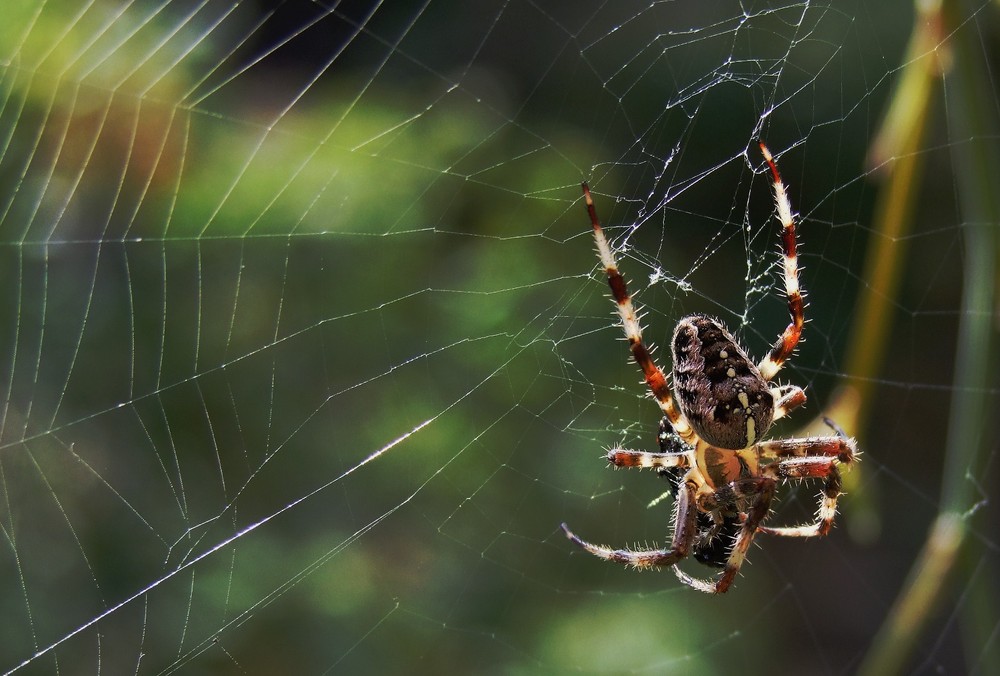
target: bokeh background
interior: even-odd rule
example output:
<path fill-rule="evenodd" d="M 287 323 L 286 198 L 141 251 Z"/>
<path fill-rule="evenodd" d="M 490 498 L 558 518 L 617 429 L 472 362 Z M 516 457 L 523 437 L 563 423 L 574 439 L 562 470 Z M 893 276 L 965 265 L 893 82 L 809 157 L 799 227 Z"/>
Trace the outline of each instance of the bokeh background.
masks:
<path fill-rule="evenodd" d="M 0 36 L 0 377 L 4 397 L 0 430 L 0 670 L 24 673 L 748 673 L 852 674 L 886 651 L 903 673 L 991 673 L 998 664 L 998 331 L 997 4 L 992 2 L 476 2 L 22 1 L 5 6 Z M 864 461 L 850 478 L 835 532 L 819 542 L 761 538 L 732 593 L 716 599 L 682 587 L 669 571 L 641 574 L 597 561 L 572 547 L 557 528 L 565 520 L 587 539 L 618 545 L 666 541 L 671 505 L 647 506 L 667 487 L 650 473 L 610 471 L 600 457 L 609 444 L 654 449 L 658 416 L 627 356 L 596 262 L 578 183 L 587 179 L 644 315 L 647 339 L 662 345 L 683 313 L 716 314 L 759 356 L 788 320 L 775 275 L 777 222 L 756 140 L 763 137 L 776 153 L 800 218 L 800 260 L 809 303 L 805 339 L 781 380 L 806 387 L 810 403 L 773 432 L 792 437 L 826 413 L 859 439 Z M 774 523 L 805 521 L 814 511 L 816 486 L 783 487 Z M 922 592 L 930 575 L 937 602 L 892 608 L 911 579 Z M 896 617 L 908 627 L 902 640 L 884 628 Z"/>

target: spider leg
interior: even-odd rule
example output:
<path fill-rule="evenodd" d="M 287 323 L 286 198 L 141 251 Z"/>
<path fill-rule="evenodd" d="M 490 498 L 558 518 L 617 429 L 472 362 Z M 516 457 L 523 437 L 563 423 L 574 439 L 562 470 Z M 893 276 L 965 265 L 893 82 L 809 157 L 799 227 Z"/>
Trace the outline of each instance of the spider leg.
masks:
<path fill-rule="evenodd" d="M 581 539 L 572 532 L 565 523 L 560 524 L 567 538 L 591 554 L 603 559 L 641 569 L 673 565 L 688 555 L 697 534 L 696 521 L 697 510 L 693 507 L 695 488 L 693 483 L 685 483 L 677 498 L 675 511 L 676 517 L 672 543 L 669 549 L 640 550 L 616 549 L 590 543 Z"/>
<path fill-rule="evenodd" d="M 857 451 L 856 444 L 829 420 L 829 424 L 838 432 L 837 436 L 776 440 L 760 443 L 754 448 L 759 457 L 779 459 L 778 463 L 765 468 L 767 472 L 781 479 L 803 479 L 825 478 L 824 486 L 819 496 L 819 506 L 814 523 L 791 527 L 759 527 L 758 532 L 787 537 L 810 537 L 827 535 L 832 526 L 838 499 L 842 492 L 842 483 L 839 469 L 840 465 L 850 466 L 856 459 Z"/>
<path fill-rule="evenodd" d="M 607 276 L 609 286 L 618 311 L 633 359 L 642 370 L 645 381 L 664 414 L 668 418 L 676 433 L 687 443 L 692 443 L 693 431 L 678 409 L 673 399 L 666 377 L 654 360 L 649 350 L 643 342 L 641 325 L 625 281 L 619 270 L 611 248 L 603 232 L 587 182 L 581 185 L 587 209 L 592 225 L 599 258 Z"/>
<path fill-rule="evenodd" d="M 649 452 L 618 448 L 613 448 L 608 450 L 606 457 L 609 463 L 617 467 L 653 468 L 676 469 L 686 469 L 691 465 L 690 452 L 664 453 Z"/>
<path fill-rule="evenodd" d="M 778 215 L 782 223 L 782 244 L 784 279 L 787 299 L 791 322 L 779 337 L 768 355 L 759 363 L 758 368 L 765 380 L 770 380 L 774 377 L 791 354 L 799 341 L 804 321 L 804 301 L 799 287 L 796 243 L 795 222 L 787 192 L 776 163 L 766 145 L 760 141 L 760 148 L 772 174 L 773 186 Z"/>
<path fill-rule="evenodd" d="M 796 386 L 789 385 L 770 389 L 775 401 L 774 421 L 787 415 L 793 410 L 806 402 L 806 396 L 802 388 Z"/>
<path fill-rule="evenodd" d="M 828 534 L 835 518 L 838 499 L 842 492 L 842 479 L 838 468 L 839 460 L 835 457 L 821 457 L 808 456 L 800 458 L 794 458 L 781 461 L 777 466 L 777 473 L 781 478 L 798 479 L 825 478 L 824 486 L 819 496 L 819 505 L 816 518 L 812 523 L 789 527 L 759 527 L 757 532 L 786 537 L 807 537 L 824 536 Z"/>
<path fill-rule="evenodd" d="M 805 458 L 811 456 L 817 459 L 833 457 L 841 464 L 849 465 L 856 459 L 857 449 L 855 441 L 847 437 L 835 436 L 821 436 L 789 439 L 773 440 L 758 443 L 751 449 L 758 457 L 772 459 Z"/>
<path fill-rule="evenodd" d="M 618 448 L 612 448 L 607 451 L 606 458 L 609 463 L 617 468 L 649 468 L 654 469 L 671 482 L 671 490 L 662 494 L 651 502 L 647 507 L 652 507 L 658 504 L 668 497 L 676 496 L 680 481 L 690 467 L 694 464 L 690 455 L 690 451 L 668 452 L 657 453 Z"/>
<path fill-rule="evenodd" d="M 732 584 L 746 558 L 747 553 L 760 524 L 769 513 L 771 503 L 775 493 L 777 483 L 775 479 L 763 476 L 737 480 L 711 493 L 705 501 L 705 507 L 711 507 L 713 502 L 720 504 L 731 503 L 744 498 L 752 498 L 752 503 L 734 543 L 721 575 L 716 580 L 703 580 L 691 577 L 675 565 L 673 569 L 679 580 L 695 589 L 708 593 L 717 594 L 725 593 Z"/>

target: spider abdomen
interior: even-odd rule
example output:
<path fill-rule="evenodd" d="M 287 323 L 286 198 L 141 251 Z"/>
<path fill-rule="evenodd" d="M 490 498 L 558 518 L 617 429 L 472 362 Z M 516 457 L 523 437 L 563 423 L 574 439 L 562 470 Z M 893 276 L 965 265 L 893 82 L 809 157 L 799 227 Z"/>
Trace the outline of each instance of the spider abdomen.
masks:
<path fill-rule="evenodd" d="M 673 388 L 683 413 L 699 436 L 707 443 L 718 448 L 735 450 L 747 448 L 761 439 L 772 424 L 774 411 L 773 395 L 757 367 L 720 322 L 706 315 L 691 315 L 679 320 L 672 339 L 673 367 Z"/>

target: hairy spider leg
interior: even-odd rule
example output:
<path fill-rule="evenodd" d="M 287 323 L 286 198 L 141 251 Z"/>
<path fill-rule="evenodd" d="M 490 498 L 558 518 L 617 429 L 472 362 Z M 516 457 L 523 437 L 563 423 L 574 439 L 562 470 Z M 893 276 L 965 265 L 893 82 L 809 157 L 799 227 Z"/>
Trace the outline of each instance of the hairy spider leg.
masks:
<path fill-rule="evenodd" d="M 839 497 L 842 493 L 842 484 L 839 465 L 849 466 L 856 460 L 857 450 L 854 440 L 840 435 L 831 437 L 815 437 L 761 442 L 755 449 L 759 456 L 778 459 L 778 463 L 768 466 L 766 470 L 778 478 L 802 480 L 820 478 L 825 480 L 819 496 L 819 504 L 815 521 L 811 523 L 789 527 L 759 527 L 757 532 L 786 537 L 814 537 L 828 534 L 834 521 Z"/>
<path fill-rule="evenodd" d="M 689 555 L 693 543 L 697 534 L 697 510 L 694 505 L 696 488 L 693 483 L 686 483 L 678 493 L 675 510 L 675 525 L 671 547 L 667 549 L 640 550 L 616 549 L 584 541 L 573 533 L 565 523 L 561 524 L 562 529 L 570 540 L 591 554 L 600 558 L 640 569 L 655 567 L 671 566 Z"/>
<path fill-rule="evenodd" d="M 642 370 L 645 380 L 662 411 L 673 426 L 675 432 L 685 441 L 693 445 L 693 431 L 687 421 L 683 419 L 673 399 L 667 379 L 643 342 L 641 324 L 626 285 L 600 223 L 588 185 L 585 181 L 581 185 L 587 209 L 593 228 L 596 245 L 601 263 L 605 270 L 611 292 L 617 308 L 633 359 Z"/>
<path fill-rule="evenodd" d="M 787 415 L 793 410 L 806 402 L 806 396 L 802 388 L 792 385 L 786 385 L 776 388 L 772 388 L 771 392 L 774 397 L 775 405 L 773 420 L 777 420 Z"/>
<path fill-rule="evenodd" d="M 784 278 L 788 307 L 791 318 L 791 322 L 779 336 L 768 355 L 760 361 L 758 368 L 764 379 L 771 381 L 794 350 L 800 339 L 804 320 L 804 300 L 799 286 L 797 258 L 795 222 L 787 192 L 776 163 L 766 145 L 761 141 L 759 145 L 765 160 L 771 170 L 775 200 L 779 218 L 783 226 L 781 235 L 783 259 Z"/>
<path fill-rule="evenodd" d="M 753 452 L 762 458 L 778 459 L 814 457 L 823 458 L 835 458 L 839 464 L 849 464 L 853 462 L 857 453 L 855 441 L 846 437 L 832 436 L 828 437 L 811 437 L 763 441 L 753 446 Z"/>
<path fill-rule="evenodd" d="M 816 519 L 813 523 L 790 527 L 760 527 L 757 531 L 771 535 L 791 537 L 811 537 L 828 535 L 836 515 L 837 502 L 842 490 L 842 482 L 836 458 L 805 457 L 780 461 L 777 465 L 777 474 L 784 479 L 800 479 L 825 478 L 824 486 L 819 496 L 819 504 Z"/>
<path fill-rule="evenodd" d="M 659 468 L 669 469 L 676 468 L 687 469 L 690 465 L 689 456 L 691 452 L 685 451 L 674 453 L 660 453 L 618 448 L 609 449 L 606 456 L 609 463 L 617 467 L 625 467 L 648 468 L 654 469 Z"/>

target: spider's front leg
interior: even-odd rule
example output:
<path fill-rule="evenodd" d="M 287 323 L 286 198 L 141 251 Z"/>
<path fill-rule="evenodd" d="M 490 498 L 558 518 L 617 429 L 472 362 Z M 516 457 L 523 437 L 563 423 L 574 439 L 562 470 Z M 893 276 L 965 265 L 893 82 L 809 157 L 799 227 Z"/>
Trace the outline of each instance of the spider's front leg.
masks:
<path fill-rule="evenodd" d="M 676 504 L 675 528 L 670 549 L 639 550 L 615 549 L 590 543 L 577 537 L 564 522 L 561 527 L 570 540 L 593 555 L 606 560 L 643 569 L 653 567 L 671 566 L 688 555 L 697 534 L 696 521 L 697 510 L 694 505 L 696 488 L 692 482 L 685 482 L 683 489 L 679 492 Z"/>

